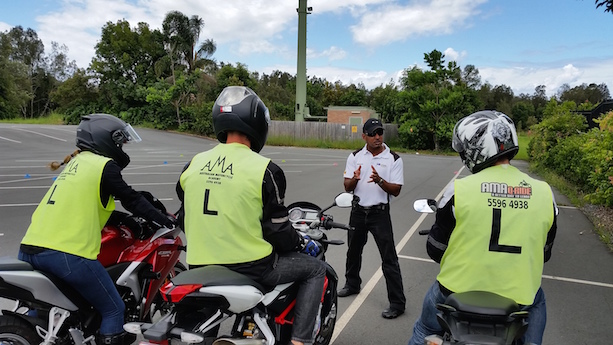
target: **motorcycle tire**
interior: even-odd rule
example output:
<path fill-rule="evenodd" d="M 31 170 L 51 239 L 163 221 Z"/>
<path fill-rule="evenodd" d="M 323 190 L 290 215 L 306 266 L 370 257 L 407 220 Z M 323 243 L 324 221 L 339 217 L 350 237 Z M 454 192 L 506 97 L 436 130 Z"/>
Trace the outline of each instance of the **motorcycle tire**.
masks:
<path fill-rule="evenodd" d="M 315 339 L 314 345 L 328 345 L 332 338 L 336 322 L 338 310 L 338 297 L 336 287 L 334 284 L 330 284 L 326 290 L 322 309 L 320 317 L 321 319 L 321 323 L 320 330 Z"/>
<path fill-rule="evenodd" d="M 148 322 L 152 322 L 158 319 L 167 314 L 172 306 L 173 305 L 163 300 L 162 296 L 157 293 L 145 321 Z M 181 262 L 177 262 L 174 267 L 173 272 L 171 276 L 167 277 L 167 280 L 177 275 L 182 272 L 188 270 Z"/>
<path fill-rule="evenodd" d="M 42 339 L 37 334 L 33 326 L 25 321 L 17 317 L 6 315 L 0 316 L 0 344 L 25 345 L 37 345 L 41 343 Z"/>

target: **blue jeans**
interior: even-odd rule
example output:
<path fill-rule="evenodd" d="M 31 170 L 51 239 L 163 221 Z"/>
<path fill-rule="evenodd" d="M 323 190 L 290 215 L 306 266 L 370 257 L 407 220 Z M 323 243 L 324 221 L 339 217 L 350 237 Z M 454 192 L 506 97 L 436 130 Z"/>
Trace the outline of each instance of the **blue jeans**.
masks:
<path fill-rule="evenodd" d="M 298 341 L 308 344 L 313 342 L 313 332 L 323 291 L 326 270 L 323 261 L 311 256 L 305 254 L 293 252 L 279 254 L 278 260 L 273 269 L 266 272 L 260 281 L 263 284 L 272 286 L 295 281 L 299 285 L 294 312 L 294 321 L 292 329 L 292 340 Z"/>
<path fill-rule="evenodd" d="M 20 260 L 28 262 L 36 269 L 53 275 L 63 280 L 76 290 L 101 314 L 102 320 L 99 333 L 104 336 L 119 334 L 123 332 L 125 306 L 114 284 L 106 270 L 99 261 L 89 259 L 58 251 L 48 249 L 36 254 L 27 254 L 21 251 L 18 256 Z"/>
<path fill-rule="evenodd" d="M 413 329 L 413 334 L 407 345 L 423 345 L 425 336 L 436 334 L 443 335 L 443 330 L 439 324 L 436 316 L 439 311 L 435 308 L 437 303 L 444 303 L 446 297 L 440 290 L 438 282 L 435 282 L 427 292 L 423 302 L 422 312 L 419 318 L 415 323 Z M 540 287 L 535 297 L 534 303 L 530 306 L 523 307 L 522 310 L 526 310 L 529 312 L 528 323 L 528 328 L 522 339 L 524 344 L 532 344 L 541 345 L 546 323 L 546 305 L 545 296 L 543 291 Z"/>

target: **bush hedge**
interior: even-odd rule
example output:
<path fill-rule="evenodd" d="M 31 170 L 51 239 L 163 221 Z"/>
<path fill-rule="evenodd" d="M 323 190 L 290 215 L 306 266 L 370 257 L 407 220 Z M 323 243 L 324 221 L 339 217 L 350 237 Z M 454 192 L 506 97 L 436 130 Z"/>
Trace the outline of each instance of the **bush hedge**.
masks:
<path fill-rule="evenodd" d="M 603 115 L 598 121 L 599 127 L 586 131 L 585 119 L 582 115 L 568 111 L 562 111 L 545 119 L 540 123 L 532 127 L 533 137 L 529 144 L 528 153 L 533 164 L 544 167 L 561 176 L 578 187 L 584 195 L 585 201 L 596 205 L 613 206 L 613 111 Z"/>

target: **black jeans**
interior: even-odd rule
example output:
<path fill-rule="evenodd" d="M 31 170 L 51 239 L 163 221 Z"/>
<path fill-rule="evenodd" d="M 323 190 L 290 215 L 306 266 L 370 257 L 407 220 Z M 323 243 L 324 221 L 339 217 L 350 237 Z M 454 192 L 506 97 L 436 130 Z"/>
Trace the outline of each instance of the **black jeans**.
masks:
<path fill-rule="evenodd" d="M 350 225 L 356 229 L 348 232 L 348 247 L 346 265 L 346 284 L 349 288 L 359 290 L 361 285 L 361 279 L 359 275 L 361 269 L 363 249 L 368 239 L 368 232 L 371 232 L 378 248 L 382 261 L 382 271 L 386 281 L 388 297 L 390 303 L 390 307 L 400 310 L 405 310 L 406 300 L 403 289 L 403 283 L 394 241 L 389 206 L 382 209 L 372 209 L 368 210 L 358 207 L 354 207 L 351 212 L 350 221 Z"/>

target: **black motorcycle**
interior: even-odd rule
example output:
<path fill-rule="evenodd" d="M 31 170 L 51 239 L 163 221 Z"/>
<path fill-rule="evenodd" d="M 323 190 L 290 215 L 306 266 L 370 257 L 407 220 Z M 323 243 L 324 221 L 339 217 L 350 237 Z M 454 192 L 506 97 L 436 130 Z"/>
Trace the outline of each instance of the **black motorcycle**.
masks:
<path fill-rule="evenodd" d="M 440 311 L 437 315 L 438 321 L 445 332 L 443 336 L 431 335 L 425 338 L 425 345 L 511 345 L 518 344 L 528 326 L 527 320 L 528 312 L 522 311 L 517 303 L 510 299 L 491 292 L 481 291 L 469 291 L 461 293 L 451 293 L 442 304 L 438 304 L 436 308 Z M 414 208 L 417 212 L 426 213 L 435 213 L 439 205 L 434 199 L 419 199 L 414 202 Z M 420 230 L 419 235 L 427 235 L 430 230 Z"/>

